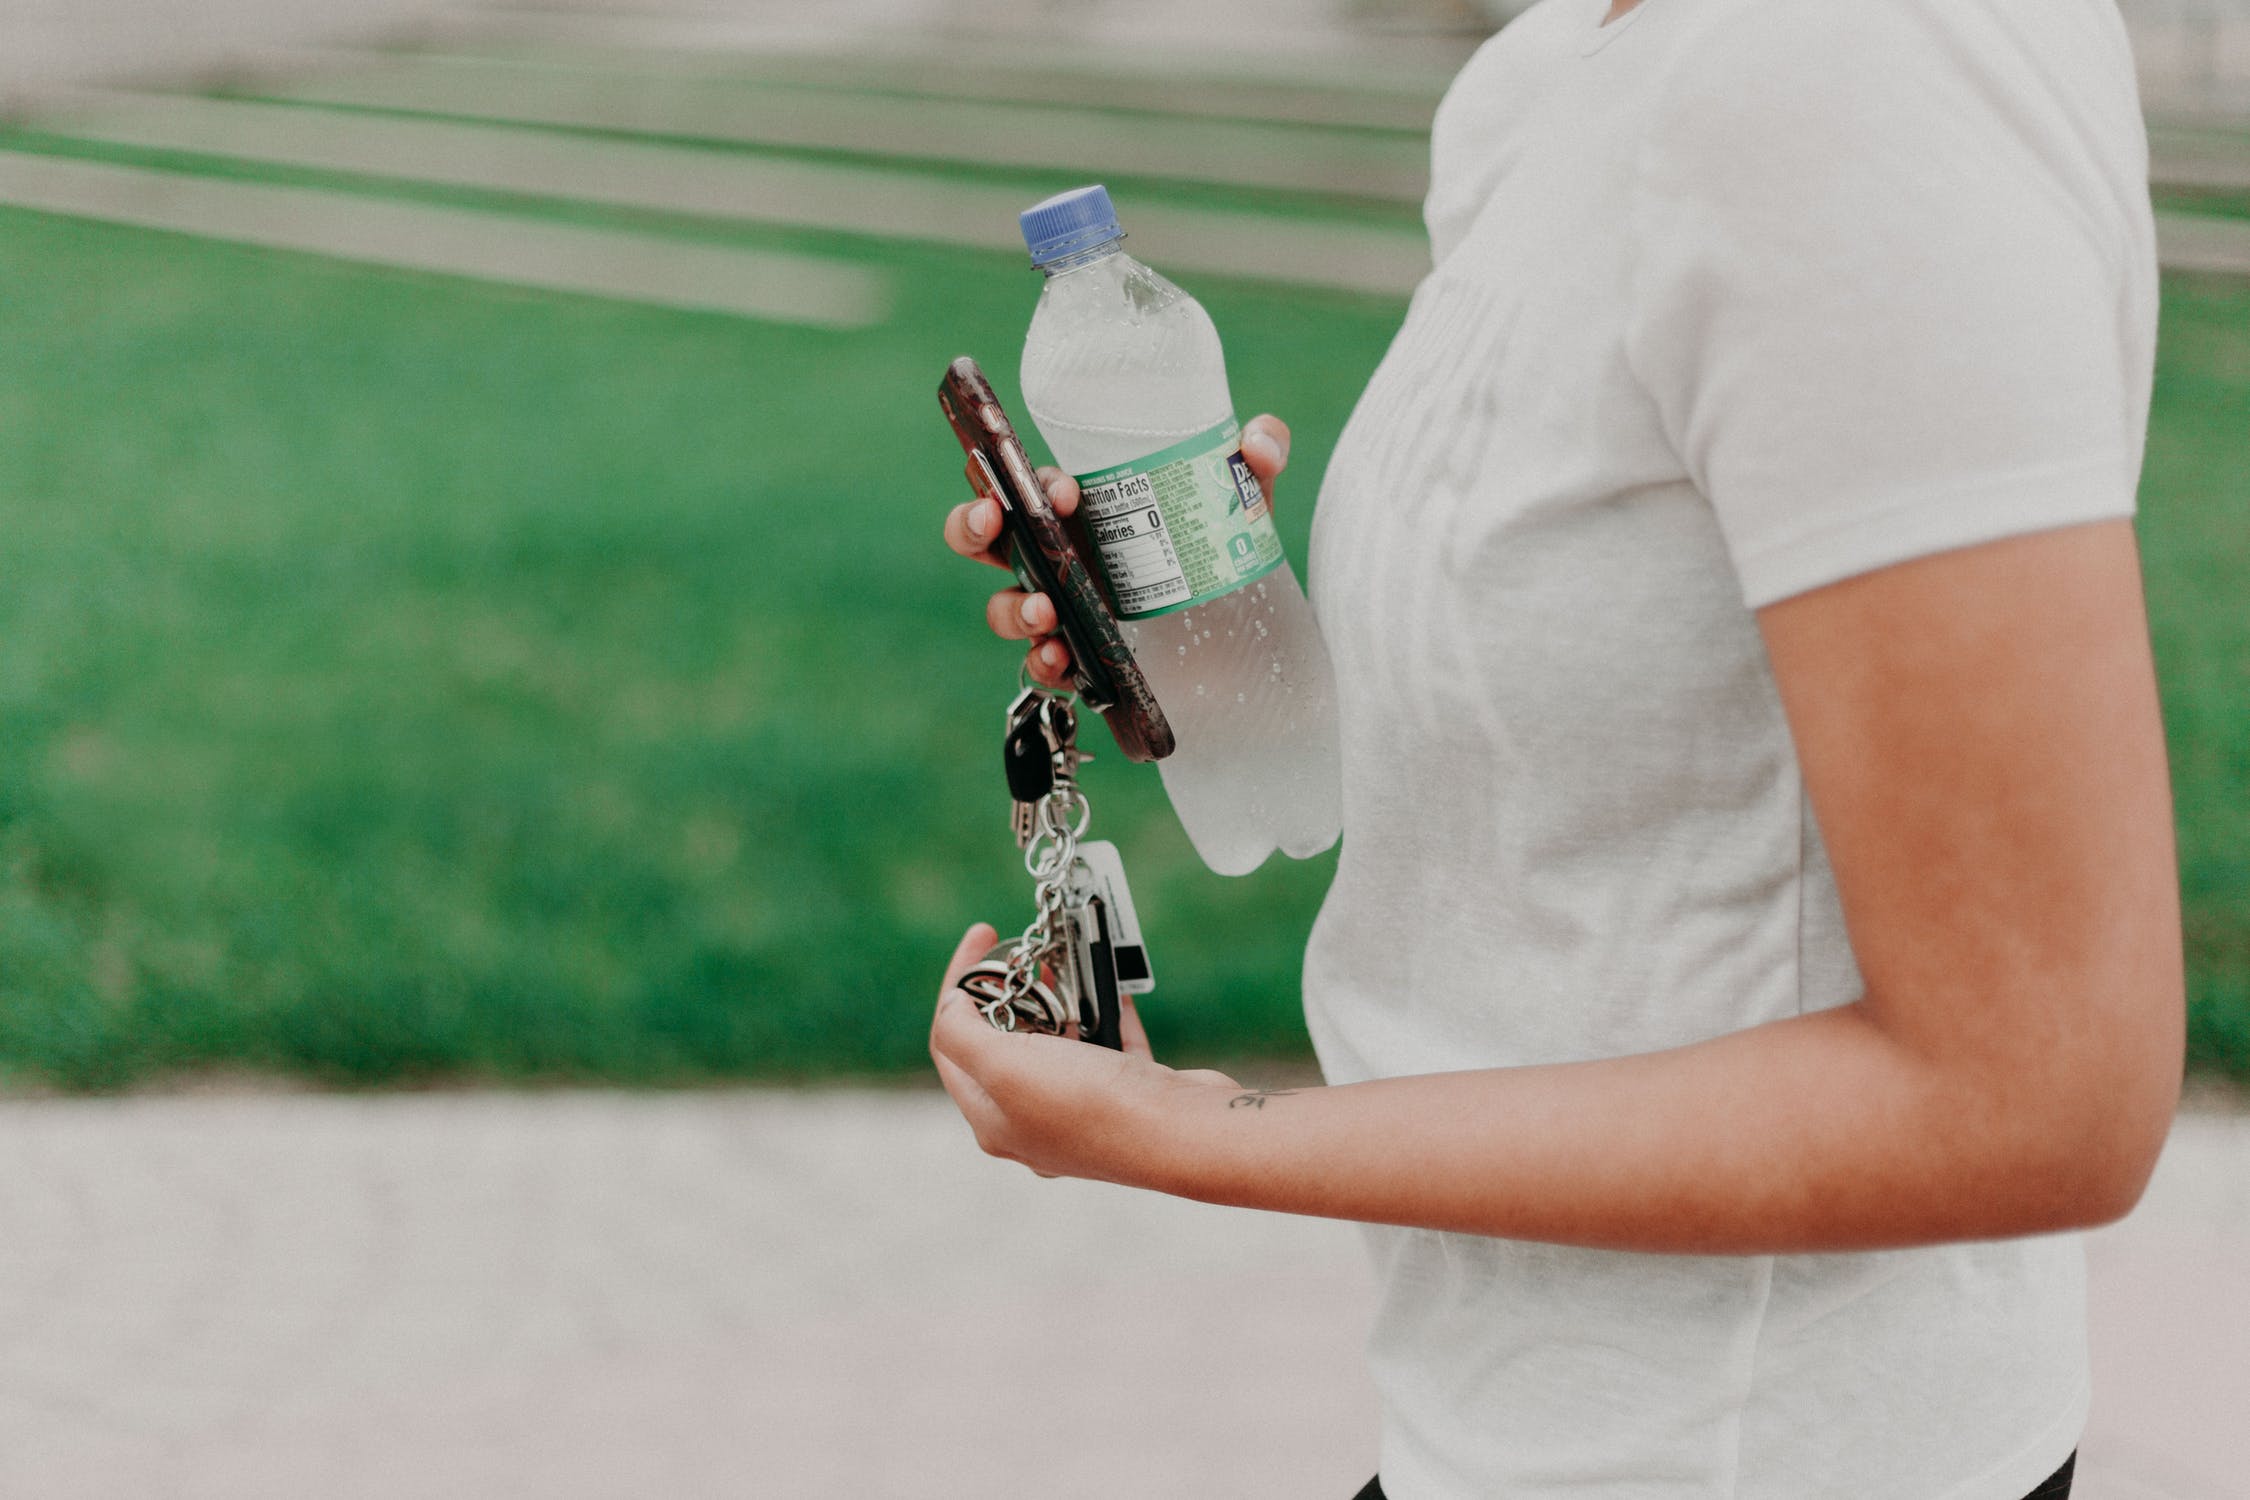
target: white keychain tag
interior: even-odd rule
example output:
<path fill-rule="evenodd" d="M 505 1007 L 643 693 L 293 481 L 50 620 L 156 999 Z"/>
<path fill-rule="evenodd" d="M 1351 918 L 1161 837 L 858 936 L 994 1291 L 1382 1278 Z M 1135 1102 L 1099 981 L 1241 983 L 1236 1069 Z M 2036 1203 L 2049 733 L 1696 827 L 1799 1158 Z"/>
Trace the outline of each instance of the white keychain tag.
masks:
<path fill-rule="evenodd" d="M 1107 918 L 1119 991 L 1140 996 L 1154 990 L 1153 974 L 1136 915 L 1121 856 L 1113 843 L 1094 839 L 1077 845 L 1077 858 L 1086 868 L 1091 895 L 1101 898 Z"/>

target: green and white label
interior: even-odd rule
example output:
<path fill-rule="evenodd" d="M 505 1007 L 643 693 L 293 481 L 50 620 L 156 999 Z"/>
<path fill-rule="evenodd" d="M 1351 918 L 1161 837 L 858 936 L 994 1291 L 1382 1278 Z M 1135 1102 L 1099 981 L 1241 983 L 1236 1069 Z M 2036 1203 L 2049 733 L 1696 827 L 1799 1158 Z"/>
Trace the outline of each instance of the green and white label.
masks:
<path fill-rule="evenodd" d="M 1268 572 L 1284 560 L 1262 487 L 1242 455 L 1239 426 L 1231 417 L 1208 431 L 1134 462 L 1078 476 L 1082 511 L 1121 618 L 1147 618 L 1204 603 Z"/>

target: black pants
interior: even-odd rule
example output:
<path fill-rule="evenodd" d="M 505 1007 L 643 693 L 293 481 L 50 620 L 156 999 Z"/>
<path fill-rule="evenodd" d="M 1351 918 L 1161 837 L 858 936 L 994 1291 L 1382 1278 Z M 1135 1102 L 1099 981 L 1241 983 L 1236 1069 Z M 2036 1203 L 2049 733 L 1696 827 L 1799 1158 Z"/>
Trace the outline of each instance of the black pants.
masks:
<path fill-rule="evenodd" d="M 2053 1475 L 2025 1497 L 2025 1500 L 2067 1500 L 2071 1493 L 2075 1462 L 2075 1452 Z M 1378 1477 L 1370 1480 L 1354 1500 L 1386 1500 Z"/>

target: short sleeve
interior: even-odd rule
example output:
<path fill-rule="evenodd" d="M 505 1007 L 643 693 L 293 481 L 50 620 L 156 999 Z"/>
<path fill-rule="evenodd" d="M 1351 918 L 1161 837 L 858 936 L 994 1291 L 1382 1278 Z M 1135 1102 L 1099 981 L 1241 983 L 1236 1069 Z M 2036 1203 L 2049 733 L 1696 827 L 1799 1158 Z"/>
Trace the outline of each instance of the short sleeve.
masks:
<path fill-rule="evenodd" d="M 2132 513 L 2145 412 L 2133 399 L 2134 360 L 2126 345 L 2126 225 L 2073 131 L 2066 91 L 2000 36 L 1981 38 L 1934 7 L 1880 0 L 1788 4 L 1751 0 L 1685 50 L 1657 108 L 1636 177 L 1627 354 L 1686 470 L 1714 507 L 1750 607 L 1909 558 L 2010 535 Z"/>

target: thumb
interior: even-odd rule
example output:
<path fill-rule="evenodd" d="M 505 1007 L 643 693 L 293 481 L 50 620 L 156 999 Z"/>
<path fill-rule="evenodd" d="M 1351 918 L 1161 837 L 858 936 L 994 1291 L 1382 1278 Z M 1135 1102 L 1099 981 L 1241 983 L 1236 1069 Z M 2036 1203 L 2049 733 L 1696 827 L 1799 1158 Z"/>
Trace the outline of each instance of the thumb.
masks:
<path fill-rule="evenodd" d="M 1261 414 L 1246 424 L 1241 438 L 1243 456 L 1271 499 L 1275 481 L 1287 466 L 1291 435 L 1286 424 L 1270 414 Z"/>
<path fill-rule="evenodd" d="M 967 929 L 948 963 L 940 990 L 940 995 L 957 987 L 962 975 L 983 957 L 997 941 L 997 934 L 991 925 L 979 922 Z"/>

